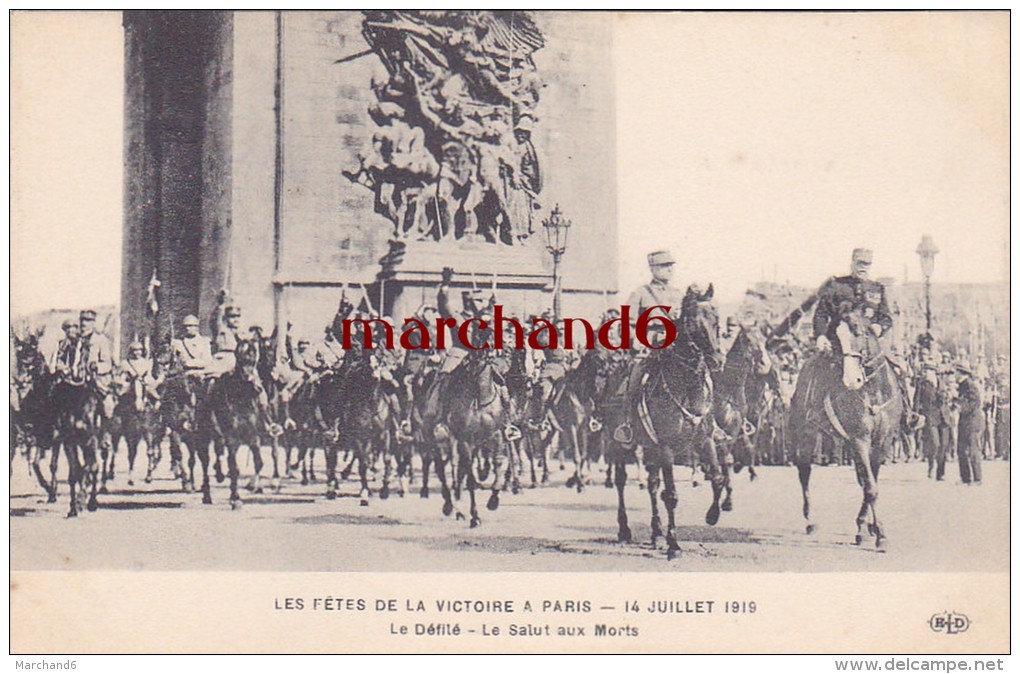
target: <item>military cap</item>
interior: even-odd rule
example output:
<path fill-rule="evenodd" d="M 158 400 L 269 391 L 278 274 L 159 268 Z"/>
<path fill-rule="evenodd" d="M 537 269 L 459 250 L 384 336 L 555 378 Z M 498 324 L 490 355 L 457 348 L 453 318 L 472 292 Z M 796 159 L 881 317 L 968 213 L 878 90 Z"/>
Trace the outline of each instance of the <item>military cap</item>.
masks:
<path fill-rule="evenodd" d="M 866 248 L 854 248 L 852 255 L 852 261 L 868 264 L 871 264 L 873 255 L 871 250 Z"/>
<path fill-rule="evenodd" d="M 92 321 L 96 320 L 97 315 L 95 311 L 90 309 L 82 310 L 79 315 L 79 319 L 82 321 L 88 320 Z"/>
<path fill-rule="evenodd" d="M 196 316 L 192 315 L 188 315 L 183 318 L 182 325 L 185 326 L 200 326 L 200 321 Z"/>
<path fill-rule="evenodd" d="M 230 305 L 225 308 L 225 315 L 229 317 L 241 317 L 241 307 L 234 305 Z"/>
<path fill-rule="evenodd" d="M 299 348 L 310 346 L 310 341 L 306 339 L 300 339 L 297 343 L 298 348 L 301 349 Z"/>
<path fill-rule="evenodd" d="M 128 350 L 129 352 L 140 351 L 144 352 L 144 345 L 140 342 L 136 340 L 132 342 L 129 346 Z"/>
<path fill-rule="evenodd" d="M 647 257 L 648 264 L 652 267 L 657 266 L 663 266 L 675 264 L 676 261 L 673 257 L 668 249 L 664 249 L 649 253 Z"/>
<path fill-rule="evenodd" d="M 62 321 L 61 328 L 65 331 L 73 327 L 77 327 L 77 322 L 74 320 L 69 318 Z"/>
<path fill-rule="evenodd" d="M 515 130 L 525 131 L 529 132 L 533 130 L 534 120 L 532 116 L 528 115 L 522 115 L 518 120 L 515 126 Z"/>
<path fill-rule="evenodd" d="M 969 361 L 963 359 L 959 359 L 955 362 L 954 366 L 957 371 L 968 374 L 973 374 Z"/>

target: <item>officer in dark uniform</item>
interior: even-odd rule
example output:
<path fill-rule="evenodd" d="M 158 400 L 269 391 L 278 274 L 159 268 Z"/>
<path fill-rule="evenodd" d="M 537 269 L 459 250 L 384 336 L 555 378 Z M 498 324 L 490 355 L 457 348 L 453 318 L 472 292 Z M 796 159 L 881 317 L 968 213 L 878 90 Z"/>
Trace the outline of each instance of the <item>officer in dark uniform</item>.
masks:
<path fill-rule="evenodd" d="M 958 460 L 961 479 L 965 484 L 980 485 L 982 478 L 982 459 L 981 442 L 985 424 L 982 395 L 982 388 L 976 379 L 968 361 L 960 360 L 955 367 L 958 375 L 957 388 L 959 407 L 958 438 Z"/>
<path fill-rule="evenodd" d="M 872 260 L 872 251 L 858 247 L 852 252 L 851 275 L 831 278 L 818 290 L 818 297 L 813 319 L 813 328 L 818 350 L 826 353 L 836 351 L 839 355 L 839 341 L 836 334 L 837 327 L 853 311 L 861 311 L 867 320 L 869 329 L 879 338 L 892 328 L 892 318 L 886 301 L 884 285 L 868 278 Z"/>

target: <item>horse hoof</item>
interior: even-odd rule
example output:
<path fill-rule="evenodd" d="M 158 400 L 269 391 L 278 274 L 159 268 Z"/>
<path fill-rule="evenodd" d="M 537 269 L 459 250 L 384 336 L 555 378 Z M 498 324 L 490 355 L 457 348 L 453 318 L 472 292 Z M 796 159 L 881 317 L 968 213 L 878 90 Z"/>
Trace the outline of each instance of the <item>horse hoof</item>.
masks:
<path fill-rule="evenodd" d="M 721 506 L 721 510 L 725 512 L 731 512 L 733 508 L 732 503 L 730 500 L 726 500 L 728 501 L 723 502 Z"/>
<path fill-rule="evenodd" d="M 458 512 L 456 514 L 455 520 L 457 521 L 461 521 L 465 519 L 466 519 L 464 515 L 462 513 Z"/>
<path fill-rule="evenodd" d="M 48 497 L 46 502 L 51 504 L 57 502 L 57 498 L 56 494 L 51 493 Z"/>
<path fill-rule="evenodd" d="M 473 517 L 470 522 L 470 528 L 477 528 L 480 524 L 480 519 L 476 517 Z"/>
<path fill-rule="evenodd" d="M 225 475 L 219 470 L 217 470 L 215 476 L 217 483 L 223 483 L 225 479 Z"/>
<path fill-rule="evenodd" d="M 805 529 L 806 533 L 806 534 L 811 535 L 815 533 L 818 527 L 814 524 L 808 524 Z"/>
<path fill-rule="evenodd" d="M 576 478 L 575 476 L 571 476 L 566 482 L 566 483 L 565 487 L 570 488 L 574 487 L 577 482 Z"/>
<path fill-rule="evenodd" d="M 860 546 L 863 542 L 864 538 L 861 534 L 857 534 L 854 541 L 854 545 Z"/>
<path fill-rule="evenodd" d="M 129 479 L 128 481 L 128 485 L 130 486 L 134 486 L 134 484 L 135 484 L 133 479 Z"/>
<path fill-rule="evenodd" d="M 692 480 L 691 484 L 692 488 L 697 488 L 700 486 L 700 482 L 697 480 Z"/>
<path fill-rule="evenodd" d="M 720 509 L 717 505 L 713 504 L 709 509 L 706 514 L 705 519 L 706 523 L 713 526 L 716 525 L 719 520 L 720 513 Z"/>
<path fill-rule="evenodd" d="M 584 485 L 582 481 L 578 480 L 576 484 L 576 491 L 578 494 L 583 493 L 584 489 Z"/>
<path fill-rule="evenodd" d="M 263 494 L 265 489 L 261 486 L 254 488 L 254 493 L 257 494 Z"/>
<path fill-rule="evenodd" d="M 365 507 L 369 506 L 369 500 L 366 498 L 361 498 L 360 502 L 360 506 Z"/>
<path fill-rule="evenodd" d="M 497 494 L 492 494 L 487 502 L 487 509 L 491 511 L 497 510 L 499 506 L 499 498 Z"/>
<path fill-rule="evenodd" d="M 672 546 L 667 549 L 666 555 L 667 553 L 667 560 L 671 561 L 675 559 L 680 556 L 680 548 L 676 546 Z"/>
<path fill-rule="evenodd" d="M 235 510 L 240 510 L 242 507 L 242 502 L 239 500 L 233 500 L 235 501 L 231 501 L 231 509 L 237 511 Z"/>
<path fill-rule="evenodd" d="M 338 497 L 337 496 L 336 492 L 333 490 L 328 490 L 326 494 L 327 501 L 328 500 L 334 500 Z"/>
<path fill-rule="evenodd" d="M 206 505 L 211 505 L 213 502 L 211 498 L 211 495 L 207 494 L 204 494 L 202 499 L 202 503 Z"/>
<path fill-rule="evenodd" d="M 104 484 L 99 488 L 100 493 L 104 494 L 108 494 L 109 492 L 108 487 Z"/>
<path fill-rule="evenodd" d="M 380 491 L 379 496 L 381 500 L 387 500 L 390 495 L 390 490 L 388 486 L 383 486 Z"/>
<path fill-rule="evenodd" d="M 144 480 L 145 483 L 147 484 L 151 484 L 152 482 L 152 477 L 150 476 L 146 476 Z"/>
<path fill-rule="evenodd" d="M 429 489 L 426 487 L 422 487 L 419 493 L 420 498 L 425 499 L 429 498 Z"/>
<path fill-rule="evenodd" d="M 618 542 L 623 543 L 632 543 L 632 533 L 628 526 L 620 529 L 618 533 Z"/>
<path fill-rule="evenodd" d="M 612 489 L 614 485 L 612 481 L 608 480 L 604 482 L 604 487 L 607 489 Z"/>
<path fill-rule="evenodd" d="M 513 495 L 517 495 L 520 493 L 521 489 L 520 485 L 516 485 L 511 488 L 511 492 Z"/>
<path fill-rule="evenodd" d="M 876 549 L 882 550 L 886 549 L 887 545 L 887 539 L 883 536 L 878 536 L 875 543 Z"/>
<path fill-rule="evenodd" d="M 878 532 L 874 524 L 870 523 L 868 525 L 868 531 L 869 535 L 877 536 Z"/>
<path fill-rule="evenodd" d="M 309 479 L 308 481 L 307 477 L 303 477 L 300 483 L 303 486 L 307 486 L 309 483 Z"/>
<path fill-rule="evenodd" d="M 443 504 L 442 510 L 443 516 L 447 516 L 451 515 L 453 511 L 453 504 L 448 502 Z"/>
<path fill-rule="evenodd" d="M 78 515 L 77 511 L 72 509 L 68 512 L 67 517 L 68 518 L 76 518 Z"/>
<path fill-rule="evenodd" d="M 90 512 L 94 512 L 98 510 L 98 503 L 95 499 L 91 499 L 87 504 L 86 509 Z"/>

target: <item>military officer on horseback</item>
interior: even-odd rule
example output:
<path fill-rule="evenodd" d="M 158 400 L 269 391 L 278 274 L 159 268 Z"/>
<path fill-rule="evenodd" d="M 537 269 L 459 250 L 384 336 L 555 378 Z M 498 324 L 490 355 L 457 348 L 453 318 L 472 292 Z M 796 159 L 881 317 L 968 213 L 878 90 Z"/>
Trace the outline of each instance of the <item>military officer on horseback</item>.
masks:
<path fill-rule="evenodd" d="M 215 351 L 212 371 L 219 375 L 234 369 L 236 362 L 235 353 L 239 340 L 240 321 L 242 313 L 240 307 L 236 305 L 230 305 L 225 308 L 223 313 L 224 319 L 214 343 Z"/>
<path fill-rule="evenodd" d="M 128 356 L 121 369 L 122 375 L 127 378 L 127 386 L 138 386 L 137 392 L 143 395 L 136 395 L 136 404 L 140 408 L 145 405 L 146 398 L 154 402 L 159 399 L 158 382 L 153 373 L 153 361 L 147 356 L 145 347 L 142 342 L 135 340 L 129 345 Z"/>
<path fill-rule="evenodd" d="M 884 285 L 869 279 L 869 272 L 872 262 L 872 251 L 862 248 L 853 250 L 850 275 L 830 278 L 818 291 L 813 326 L 817 349 L 823 353 L 839 352 L 840 347 L 836 332 L 839 325 L 852 311 L 860 312 L 867 321 L 868 327 L 876 337 L 881 337 L 892 328 L 892 318 L 886 301 Z"/>
<path fill-rule="evenodd" d="M 199 333 L 200 321 L 195 315 L 187 315 L 182 322 L 184 333 L 182 337 L 173 339 L 171 345 L 174 361 L 188 376 L 201 377 L 205 375 L 213 362 L 210 340 Z"/>
<path fill-rule="evenodd" d="M 674 272 L 675 259 L 668 250 L 664 249 L 648 253 L 647 260 L 653 278 L 650 282 L 639 287 L 629 296 L 628 301 L 631 331 L 634 331 L 638 319 L 643 312 L 657 306 L 669 307 L 669 310 L 657 309 L 651 315 L 662 315 L 670 319 L 680 311 L 684 297 L 683 291 L 671 285 Z M 647 359 L 649 352 L 636 343 L 633 353 L 633 363 L 624 396 L 625 400 L 626 420 L 614 431 L 614 439 L 625 445 L 633 444 L 633 406 L 646 371 Z M 665 330 L 655 321 L 649 325 L 648 337 L 649 343 L 659 343 Z"/>
<path fill-rule="evenodd" d="M 104 394 L 109 390 L 113 369 L 115 364 L 112 345 L 109 339 L 104 335 L 95 331 L 96 312 L 92 310 L 82 310 L 79 316 L 80 337 L 77 342 L 75 361 L 75 368 L 72 372 L 72 377 L 81 381 L 91 381 L 100 392 Z"/>
<path fill-rule="evenodd" d="M 50 372 L 66 378 L 74 369 L 74 359 L 77 348 L 77 343 L 80 335 L 78 322 L 73 319 L 65 319 L 61 326 L 65 336 L 60 340 L 56 349 L 49 360 L 48 365 Z"/>

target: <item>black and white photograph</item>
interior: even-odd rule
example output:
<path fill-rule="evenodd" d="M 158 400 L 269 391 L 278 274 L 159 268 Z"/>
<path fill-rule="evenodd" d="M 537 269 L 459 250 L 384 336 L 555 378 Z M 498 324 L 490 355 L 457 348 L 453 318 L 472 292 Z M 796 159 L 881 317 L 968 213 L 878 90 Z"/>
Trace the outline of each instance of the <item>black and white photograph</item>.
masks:
<path fill-rule="evenodd" d="M 897 574 L 984 574 L 1008 590 L 1010 549 L 1009 12 L 574 12 L 465 10 L 267 11 L 125 11 L 10 13 L 10 537 L 12 652 L 87 652 L 93 641 L 62 641 L 39 619 L 15 625 L 34 604 L 17 596 L 16 581 L 67 572 L 168 575 L 164 573 L 417 574 L 414 592 L 451 574 L 530 573 L 543 588 L 565 577 L 577 602 L 552 594 L 542 611 L 589 614 L 596 633 L 633 641 L 543 641 L 541 625 L 488 645 L 489 652 L 640 652 L 638 628 L 605 627 L 598 615 L 715 612 L 783 625 L 754 594 L 688 600 L 679 582 L 707 573 L 782 583 L 847 576 L 895 585 Z M 954 652 L 1008 652 L 1009 606 L 983 617 L 930 596 L 907 629 Z M 826 642 L 775 647 L 780 652 L 909 652 L 913 637 L 841 635 Z M 506 635 L 533 618 L 479 596 L 476 609 Z M 599 594 L 591 573 L 642 586 L 641 601 Z M 164 640 L 122 645 L 109 635 L 98 651 L 167 652 Z M 275 609 L 320 610 L 311 597 L 270 596 Z M 724 621 L 697 626 L 716 633 L 715 650 L 728 653 Z M 330 643 L 325 652 L 373 652 L 363 643 Z M 483 619 L 461 614 L 456 629 L 482 633 Z M 461 642 L 441 625 L 442 650 L 457 652 Z M 647 652 L 676 652 L 668 642 L 647 641 Z M 58 618 L 73 622 L 84 607 L 71 605 Z M 211 650 L 182 641 L 180 653 Z M 429 653 L 430 641 L 399 647 Z"/>

